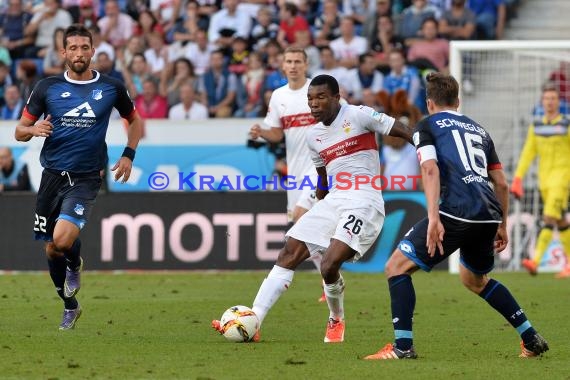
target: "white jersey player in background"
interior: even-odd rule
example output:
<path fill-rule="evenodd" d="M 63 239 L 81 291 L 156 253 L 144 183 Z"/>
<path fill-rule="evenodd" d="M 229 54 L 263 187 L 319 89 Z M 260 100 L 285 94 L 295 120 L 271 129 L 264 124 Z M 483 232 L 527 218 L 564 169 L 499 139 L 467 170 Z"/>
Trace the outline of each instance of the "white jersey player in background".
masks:
<path fill-rule="evenodd" d="M 411 142 L 411 130 L 401 123 L 386 115 L 366 106 L 341 105 L 338 83 L 334 77 L 327 75 L 319 75 L 312 80 L 309 86 L 307 99 L 312 114 L 319 123 L 307 131 L 307 143 L 321 183 L 317 191 L 319 202 L 299 219 L 287 233 L 287 239 L 284 248 L 280 251 L 276 264 L 263 282 L 253 303 L 253 310 L 259 318 L 261 324 L 271 308 L 290 285 L 297 266 L 312 255 L 322 255 L 321 273 L 325 284 L 326 300 L 330 311 L 324 341 L 330 343 L 344 341 L 344 280 L 340 273 L 341 263 L 357 260 L 365 254 L 379 236 L 384 220 L 384 204 L 381 192 L 369 184 L 372 178 L 380 175 L 380 164 L 375 133 L 399 137 Z M 332 182 L 330 191 L 325 190 L 328 175 L 334 179 L 339 175 L 343 176 L 342 184 Z M 259 330 L 253 340 L 259 340 Z M 362 180 L 355 184 L 356 175 Z M 347 178 L 353 180 L 348 184 Z"/>
<path fill-rule="evenodd" d="M 306 176 L 310 178 L 315 185 L 318 177 L 308 149 L 305 136 L 308 129 L 314 125 L 316 121 L 311 114 L 307 101 L 307 93 L 310 80 L 307 77 L 308 62 L 305 49 L 290 47 L 285 50 L 283 60 L 283 70 L 288 80 L 287 84 L 275 90 L 271 95 L 267 114 L 264 122 L 270 129 L 264 129 L 258 124 L 253 125 L 250 131 L 250 138 L 255 139 L 260 137 L 272 143 L 280 142 L 285 135 L 287 170 L 287 174 L 295 183 L 294 188 L 287 191 L 287 213 L 289 222 L 294 223 L 316 203 L 315 189 L 308 186 L 299 187 Z M 320 273 L 320 256 L 312 258 L 316 268 Z M 325 302 L 324 292 L 318 301 Z M 294 183 L 290 183 L 287 187 L 292 188 Z"/>

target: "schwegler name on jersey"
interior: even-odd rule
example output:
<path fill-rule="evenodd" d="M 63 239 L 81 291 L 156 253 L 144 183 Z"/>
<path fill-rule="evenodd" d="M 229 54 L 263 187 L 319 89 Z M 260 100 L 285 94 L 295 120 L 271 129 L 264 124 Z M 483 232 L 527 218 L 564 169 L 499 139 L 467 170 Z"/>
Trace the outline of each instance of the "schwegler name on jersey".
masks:
<path fill-rule="evenodd" d="M 444 111 L 429 116 L 420 121 L 416 127 L 413 136 L 420 164 L 430 159 L 436 159 L 440 171 L 441 185 L 441 196 L 440 213 L 449 217 L 467 222 L 484 223 L 500 223 L 502 219 L 502 210 L 489 181 L 488 171 L 502 168 L 492 140 L 487 131 L 477 123 L 469 118 L 459 113 L 451 111 Z"/>
<path fill-rule="evenodd" d="M 51 121 L 53 125 L 53 132 L 51 136 L 46 138 L 40 154 L 40 162 L 44 168 L 56 170 L 64 170 L 73 173 L 84 173 L 100 171 L 106 163 L 105 138 L 112 110 L 114 106 L 123 118 L 130 119 L 135 110 L 134 106 L 123 83 L 115 79 L 93 70 L 94 78 L 87 81 L 77 81 L 68 77 L 67 72 L 56 76 L 49 77 L 39 81 L 27 102 L 23 115 L 28 118 L 35 121 L 43 115 L 51 115 Z"/>

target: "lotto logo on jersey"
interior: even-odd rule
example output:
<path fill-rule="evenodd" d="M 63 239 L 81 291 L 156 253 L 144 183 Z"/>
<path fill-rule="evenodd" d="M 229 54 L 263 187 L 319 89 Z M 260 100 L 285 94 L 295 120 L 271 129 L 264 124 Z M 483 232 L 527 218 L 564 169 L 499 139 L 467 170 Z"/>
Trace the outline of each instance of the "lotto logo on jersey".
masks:
<path fill-rule="evenodd" d="M 86 102 L 82 104 L 65 113 L 63 116 L 72 117 L 80 117 L 95 118 L 96 116 L 88 102 Z"/>

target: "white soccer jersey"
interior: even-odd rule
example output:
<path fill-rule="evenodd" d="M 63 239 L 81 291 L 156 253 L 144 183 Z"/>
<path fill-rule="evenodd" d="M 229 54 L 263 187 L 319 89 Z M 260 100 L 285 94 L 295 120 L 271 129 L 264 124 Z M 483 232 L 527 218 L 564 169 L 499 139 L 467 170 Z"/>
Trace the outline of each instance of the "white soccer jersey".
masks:
<path fill-rule="evenodd" d="M 321 167 L 326 166 L 327 175 L 332 181 L 328 196 L 341 199 L 360 199 L 369 201 L 371 205 L 384 214 L 384 204 L 381 193 L 380 166 L 379 153 L 374 133 L 388 134 L 394 123 L 394 118 L 366 106 L 342 105 L 339 113 L 330 126 L 319 123 L 307 131 L 307 141 L 315 167 Z"/>
<path fill-rule="evenodd" d="M 263 122 L 271 127 L 277 127 L 282 128 L 285 136 L 288 176 L 294 176 L 297 189 L 305 176 L 316 176 L 316 170 L 310 155 L 306 140 L 306 134 L 310 127 L 316 124 L 316 120 L 312 117 L 308 103 L 307 96 L 310 80 L 307 79 L 303 87 L 293 91 L 288 84 L 277 89 L 273 92 L 270 99 L 268 112 Z M 299 199 L 304 189 L 287 190 L 288 202 L 288 211 L 291 212 Z"/>

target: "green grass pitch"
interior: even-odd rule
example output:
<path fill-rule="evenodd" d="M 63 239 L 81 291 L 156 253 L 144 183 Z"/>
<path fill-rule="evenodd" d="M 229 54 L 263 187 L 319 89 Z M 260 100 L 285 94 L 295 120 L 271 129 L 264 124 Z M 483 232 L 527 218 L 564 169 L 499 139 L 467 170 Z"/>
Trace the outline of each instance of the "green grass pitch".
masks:
<path fill-rule="evenodd" d="M 323 339 L 328 312 L 326 305 L 317 303 L 321 281 L 316 273 L 302 272 L 296 274 L 293 284 L 269 314 L 262 328 L 262 342 L 246 344 L 230 343 L 210 328 L 210 320 L 219 318 L 226 308 L 238 304 L 250 305 L 266 272 L 180 273 L 149 273 L 116 275 L 86 272 L 83 277 L 83 287 L 78 297 L 84 312 L 74 331 L 58 332 L 62 308 L 47 274 L 0 275 L 0 379 L 312 379 L 570 379 L 570 280 L 557 280 L 549 273 L 532 278 L 522 273 L 499 274 L 494 276 L 510 288 L 534 325 L 550 343 L 550 351 L 540 359 L 519 359 L 519 339 L 514 329 L 482 300 L 462 287 L 457 276 L 441 272 L 429 274 L 419 273 L 414 276 L 417 301 L 415 320 L 415 344 L 420 359 L 395 361 L 363 361 L 362 357 L 375 351 L 393 338 L 387 285 L 383 275 L 344 273 L 347 284 L 345 302 L 347 324 L 344 344 L 324 344 Z"/>

